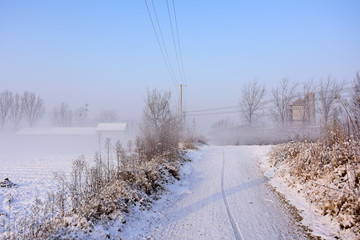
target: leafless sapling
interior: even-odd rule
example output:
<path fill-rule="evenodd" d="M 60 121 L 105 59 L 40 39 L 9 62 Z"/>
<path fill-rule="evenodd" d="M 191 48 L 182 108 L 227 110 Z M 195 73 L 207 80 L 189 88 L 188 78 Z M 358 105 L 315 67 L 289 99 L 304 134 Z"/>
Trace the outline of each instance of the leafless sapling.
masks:
<path fill-rule="evenodd" d="M 83 182 L 86 176 L 86 171 L 87 165 L 84 154 L 78 158 L 73 161 L 72 168 L 72 176 L 71 193 L 72 206 L 75 211 L 80 207 L 81 202 L 84 197 L 84 184 Z"/>
<path fill-rule="evenodd" d="M 107 171 L 106 178 L 107 182 L 109 182 L 111 178 L 110 174 L 111 172 L 110 166 L 111 154 L 112 145 L 111 138 L 106 138 L 105 140 L 104 147 L 106 152 L 107 166 L 106 165 Z"/>
<path fill-rule="evenodd" d="M 117 164 L 117 172 L 120 172 L 120 170 L 125 168 L 126 162 L 126 154 L 124 149 L 119 139 L 116 143 L 115 148 Z"/>
<path fill-rule="evenodd" d="M 135 160 L 133 152 L 133 143 L 130 139 L 127 144 L 127 148 L 128 156 L 127 156 L 129 163 L 133 164 L 132 165 L 132 171 L 135 172 Z"/>
<path fill-rule="evenodd" d="M 58 184 L 57 188 L 58 188 L 57 192 L 56 193 L 56 205 L 60 213 L 60 216 L 62 220 L 64 220 L 66 209 L 67 193 L 67 189 L 69 189 L 67 185 L 65 173 L 61 172 L 62 173 L 56 172 L 55 175 L 55 179 L 57 180 Z"/>

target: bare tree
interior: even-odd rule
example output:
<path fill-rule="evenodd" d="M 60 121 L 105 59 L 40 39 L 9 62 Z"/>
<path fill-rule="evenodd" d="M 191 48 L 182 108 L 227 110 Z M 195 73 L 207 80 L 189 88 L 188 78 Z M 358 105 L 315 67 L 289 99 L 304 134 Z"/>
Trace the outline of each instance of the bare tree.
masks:
<path fill-rule="evenodd" d="M 296 84 L 290 84 L 288 79 L 284 78 L 281 83 L 279 88 L 273 89 L 272 90 L 272 101 L 274 102 L 275 108 L 272 112 L 274 119 L 278 122 L 284 127 L 287 119 L 287 111 L 288 107 L 291 102 L 295 97 L 296 93 Z"/>
<path fill-rule="evenodd" d="M 24 116 L 30 128 L 31 127 L 35 124 L 35 122 L 38 120 L 42 117 L 45 111 L 43 100 L 40 96 L 36 96 L 35 92 L 31 92 L 25 91 L 22 96 L 22 103 Z"/>
<path fill-rule="evenodd" d="M 156 130 L 160 130 L 159 128 L 165 123 L 169 121 L 173 117 L 172 114 L 170 105 L 171 93 L 168 91 L 160 92 L 155 89 L 151 91 L 149 89 L 147 92 L 147 96 L 145 100 L 145 104 L 144 115 L 143 119 L 146 127 L 153 128 Z"/>
<path fill-rule="evenodd" d="M 117 122 L 119 120 L 118 115 L 116 111 L 117 110 L 102 110 L 99 115 L 98 120 L 98 122 L 102 122 L 107 123 Z"/>
<path fill-rule="evenodd" d="M 54 107 L 51 113 L 51 117 L 52 123 L 56 126 L 64 127 L 68 127 L 72 125 L 73 113 L 68 104 L 67 104 L 63 102 L 59 105 Z"/>
<path fill-rule="evenodd" d="M 151 91 L 149 89 L 147 92 L 147 96 L 145 100 L 145 106 L 143 116 L 143 123 L 141 127 L 142 135 L 142 145 L 145 149 L 145 154 L 149 160 L 153 157 L 176 148 L 179 142 L 180 134 L 180 125 L 178 120 L 172 110 L 170 105 L 171 93 L 168 91 L 160 92 L 155 89 Z"/>
<path fill-rule="evenodd" d="M 3 130 L 10 114 L 11 108 L 13 101 L 13 96 L 12 92 L 6 90 L 0 93 L 0 124 L 1 130 Z"/>
<path fill-rule="evenodd" d="M 352 85 L 352 91 L 351 96 L 350 103 L 345 99 L 340 99 L 340 102 L 346 112 L 347 116 L 347 126 L 349 134 L 349 135 L 353 135 L 359 137 L 360 137 L 360 75 L 358 71 Z"/>
<path fill-rule="evenodd" d="M 314 82 L 312 79 L 307 81 L 302 82 L 302 93 L 304 106 L 304 110 L 302 113 L 302 121 L 303 125 L 313 125 L 313 127 L 316 123 L 315 114 L 315 92 L 314 94 L 316 87 Z"/>
<path fill-rule="evenodd" d="M 327 124 L 329 120 L 331 115 L 331 111 L 333 110 L 335 103 L 337 99 L 340 99 L 340 96 L 346 84 L 346 83 L 339 84 L 336 80 L 337 79 L 332 78 L 329 76 L 326 81 L 321 80 L 320 85 L 320 90 L 319 94 L 321 105 L 321 118 L 322 124 Z"/>
<path fill-rule="evenodd" d="M 20 94 L 17 93 L 14 95 L 13 102 L 10 113 L 10 118 L 13 124 L 14 130 L 17 130 L 19 125 L 22 120 L 23 114 L 23 108 L 21 99 Z"/>
<path fill-rule="evenodd" d="M 79 108 L 74 112 L 75 124 L 78 126 L 85 126 L 87 124 L 88 118 L 89 105 L 88 104 L 84 104 L 86 105 L 82 106 Z"/>
<path fill-rule="evenodd" d="M 136 157 L 133 151 L 133 141 L 129 140 L 127 143 L 127 147 L 128 157 L 127 155 L 128 160 L 128 164 L 131 164 L 132 166 L 132 171 L 135 172 L 135 167 L 136 159 L 135 159 Z M 149 155 L 149 160 L 151 159 Z M 143 147 L 142 145 L 141 148 Z M 151 157 L 153 157 L 152 155 Z"/>
<path fill-rule="evenodd" d="M 360 136 L 360 74 L 358 71 L 353 82 L 353 86 L 352 105 L 352 115 L 353 115 L 351 119 L 353 123 L 352 124 L 352 130 L 359 138 Z"/>
<path fill-rule="evenodd" d="M 353 83 L 354 88 L 353 89 L 353 95 L 352 100 L 354 107 L 359 114 L 360 112 L 360 74 L 358 71 L 357 73 Z"/>
<path fill-rule="evenodd" d="M 259 84 L 258 80 L 254 80 L 250 82 L 249 82 L 243 87 L 240 101 L 240 105 L 241 111 L 248 125 L 248 126 L 252 126 L 254 120 L 255 121 L 258 117 L 258 112 L 263 108 L 265 104 L 263 100 L 266 92 L 264 87 Z"/>

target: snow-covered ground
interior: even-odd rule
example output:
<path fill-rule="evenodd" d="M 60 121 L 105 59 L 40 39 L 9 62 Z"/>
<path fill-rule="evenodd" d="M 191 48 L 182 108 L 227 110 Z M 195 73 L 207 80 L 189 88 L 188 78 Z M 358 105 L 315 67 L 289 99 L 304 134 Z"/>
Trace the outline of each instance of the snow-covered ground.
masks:
<path fill-rule="evenodd" d="M 185 166 L 182 175 L 182 180 L 169 187 L 171 194 L 166 194 L 154 204 L 152 210 L 135 214 L 132 221 L 128 223 L 121 235 L 126 239 L 307 239 L 306 235 L 290 212 L 286 204 L 283 204 L 276 194 L 267 187 L 266 181 L 258 167 L 258 158 L 263 156 L 268 152 L 269 147 L 258 146 L 242 147 L 212 147 L 203 147 L 198 153 L 193 153 L 193 162 Z"/>
<path fill-rule="evenodd" d="M 31 136 L 0 135 L 0 182 L 5 178 L 9 178 L 13 183 L 17 184 L 17 188 L 0 188 L 0 235 L 9 229 L 9 215 L 12 228 L 16 226 L 15 222 L 25 218 L 30 212 L 36 198 L 43 200 L 47 198 L 47 194 L 56 190 L 56 183 L 54 176 L 54 172 L 62 172 L 69 176 L 72 169 L 72 161 L 84 153 L 88 159 L 92 159 L 93 154 L 96 149 L 97 144 L 96 139 L 92 139 L 87 136 L 73 137 L 75 136 L 59 137 L 40 136 L 36 137 Z M 9 198 L 13 199 L 9 206 Z"/>
<path fill-rule="evenodd" d="M 7 201 L 8 196 L 12 195 L 14 199 L 12 203 L 13 211 L 12 209 L 13 214 L 19 213 L 18 217 L 23 217 L 20 212 L 29 210 L 31 204 L 36 197 L 42 198 L 46 197 L 46 192 L 55 191 L 54 176 L 54 172 L 58 171 L 69 174 L 71 170 L 71 164 L 73 157 L 71 156 L 56 157 L 52 156 L 35 158 L 11 159 L 13 158 L 0 158 L 1 163 L 0 174 L 0 179 L 2 180 L 6 177 L 19 186 L 16 188 L 0 188 L 0 213 L 7 213 L 9 205 Z"/>
<path fill-rule="evenodd" d="M 120 236 L 124 239 L 307 239 L 306 233 L 292 214 L 288 206 L 271 190 L 267 184 L 271 184 L 297 207 L 304 219 L 302 224 L 309 226 L 313 230 L 313 234 L 331 240 L 333 226 L 325 218 L 315 214 L 313 209 L 294 190 L 290 190 L 276 174 L 276 170 L 269 165 L 265 158 L 271 147 L 267 146 L 206 146 L 197 151 L 192 151 L 187 154 L 193 161 L 185 164 L 181 171 L 181 180 L 166 186 L 167 190 L 154 201 L 151 210 L 146 210 L 134 208 L 130 213 L 126 224 L 114 221 L 108 224 L 104 232 L 104 227 L 95 228 L 92 235 L 86 237 L 94 239 L 108 235 L 113 236 Z M 36 197 L 46 198 L 47 192 L 55 190 L 56 184 L 52 173 L 56 171 L 61 171 L 70 174 L 72 161 L 82 153 L 68 151 L 65 155 L 45 153 L 36 156 L 25 151 L 17 154 L 10 154 L 8 150 L 2 149 L 0 156 L 0 180 L 6 177 L 18 184 L 18 188 L 5 189 L 0 187 L 0 234 L 5 231 L 8 226 L 8 214 L 11 209 L 12 220 L 25 217 Z M 14 197 L 10 210 L 8 202 L 9 196 Z M 91 160 L 91 150 L 86 153 Z"/>

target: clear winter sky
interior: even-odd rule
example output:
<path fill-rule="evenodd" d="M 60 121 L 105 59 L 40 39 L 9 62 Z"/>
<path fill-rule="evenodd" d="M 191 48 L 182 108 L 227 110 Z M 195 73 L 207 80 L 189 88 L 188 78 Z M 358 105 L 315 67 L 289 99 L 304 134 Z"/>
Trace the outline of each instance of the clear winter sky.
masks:
<path fill-rule="evenodd" d="M 68 102 L 74 109 L 87 102 L 93 112 L 103 109 L 117 109 L 122 119 L 136 118 L 141 116 L 144 96 L 147 88 L 155 88 L 172 91 L 175 100 L 179 97 L 179 93 L 164 64 L 144 1 L 140 0 L 105 1 L 71 0 L 51 1 L 23 0 L 0 0 L 0 90 L 7 89 L 17 93 L 26 90 L 34 91 L 44 98 L 48 110 L 61 102 Z M 313 1 L 249 1 L 175 0 L 180 40 L 187 85 L 185 95 L 186 110 L 191 110 L 238 105 L 241 87 L 244 83 L 256 78 L 270 89 L 278 84 L 282 78 L 286 77 L 293 81 L 325 78 L 330 74 L 340 80 L 351 80 L 360 69 L 360 1 L 321 0 Z M 159 19 L 172 63 L 178 76 L 178 71 L 165 0 L 154 0 Z M 151 9 L 151 0 L 147 1 Z"/>

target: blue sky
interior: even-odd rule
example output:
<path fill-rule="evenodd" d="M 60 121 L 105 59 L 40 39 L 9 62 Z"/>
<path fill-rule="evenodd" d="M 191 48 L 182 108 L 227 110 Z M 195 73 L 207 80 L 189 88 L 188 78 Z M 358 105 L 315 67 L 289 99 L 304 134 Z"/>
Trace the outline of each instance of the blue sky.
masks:
<path fill-rule="evenodd" d="M 178 99 L 178 91 L 165 66 L 152 27 L 144 0 L 104 1 L 0 1 L 0 90 L 7 89 L 17 92 L 28 90 L 34 91 L 43 97 L 48 108 L 65 101 L 75 108 L 88 102 L 91 110 L 114 108 L 118 110 L 123 119 L 139 117 L 142 111 L 143 98 L 147 88 L 154 88 L 172 90 L 174 97 Z M 360 1 L 175 1 L 184 68 L 186 76 L 185 106 L 187 110 L 235 105 L 239 102 L 241 88 L 243 84 L 256 78 L 270 89 L 276 86 L 284 76 L 295 82 L 325 78 L 330 74 L 340 80 L 351 80 L 360 69 Z M 174 70 L 178 72 L 165 0 L 154 0 L 155 5 Z"/>

